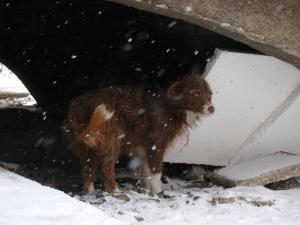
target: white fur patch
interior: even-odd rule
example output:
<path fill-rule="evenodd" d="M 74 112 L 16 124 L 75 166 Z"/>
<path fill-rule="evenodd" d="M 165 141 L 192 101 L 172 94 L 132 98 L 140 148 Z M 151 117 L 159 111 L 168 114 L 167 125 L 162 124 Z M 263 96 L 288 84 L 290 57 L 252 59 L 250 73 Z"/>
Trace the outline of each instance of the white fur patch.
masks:
<path fill-rule="evenodd" d="M 195 126 L 197 121 L 199 121 L 201 118 L 211 114 L 211 111 L 210 113 L 209 108 L 213 106 L 212 103 L 206 103 L 203 107 L 203 113 L 199 113 L 201 112 L 196 113 L 192 111 L 186 110 L 186 120 L 187 124 L 191 127 Z"/>
<path fill-rule="evenodd" d="M 145 165 L 144 168 L 144 180 L 146 189 L 154 193 L 158 193 L 162 191 L 161 186 L 161 178 L 162 174 L 160 173 L 154 173 L 156 174 L 151 173 L 150 169 L 149 169 L 148 165 Z"/>
<path fill-rule="evenodd" d="M 158 193 L 162 191 L 161 186 L 161 178 L 162 174 L 160 173 L 155 173 L 157 174 L 152 174 L 150 181 L 151 189 L 153 193 Z"/>
<path fill-rule="evenodd" d="M 92 193 L 96 191 L 95 190 L 94 183 L 91 183 L 88 187 L 88 191 L 87 189 L 88 193 Z"/>
<path fill-rule="evenodd" d="M 115 191 L 114 189 L 113 193 L 120 193 L 121 192 L 118 186 L 116 186 Z"/>
<path fill-rule="evenodd" d="M 106 104 L 102 104 L 98 106 L 97 107 L 95 111 L 100 111 L 102 115 L 103 115 L 105 120 L 110 120 L 114 113 L 114 111 L 111 112 L 107 110 L 106 106 L 104 105 Z"/>
<path fill-rule="evenodd" d="M 186 121 L 189 127 L 192 127 L 196 125 L 196 121 L 200 119 L 201 115 L 202 116 L 204 115 L 201 113 L 195 113 L 192 111 L 187 110 L 186 113 Z"/>

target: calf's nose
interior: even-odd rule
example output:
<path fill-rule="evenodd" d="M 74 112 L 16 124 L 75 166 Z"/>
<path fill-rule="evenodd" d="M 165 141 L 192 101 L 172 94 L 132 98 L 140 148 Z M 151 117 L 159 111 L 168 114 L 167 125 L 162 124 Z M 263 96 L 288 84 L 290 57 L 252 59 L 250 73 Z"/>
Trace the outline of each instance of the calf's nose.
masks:
<path fill-rule="evenodd" d="M 208 109 L 209 112 L 212 113 L 216 110 L 215 109 L 213 106 L 209 106 Z"/>

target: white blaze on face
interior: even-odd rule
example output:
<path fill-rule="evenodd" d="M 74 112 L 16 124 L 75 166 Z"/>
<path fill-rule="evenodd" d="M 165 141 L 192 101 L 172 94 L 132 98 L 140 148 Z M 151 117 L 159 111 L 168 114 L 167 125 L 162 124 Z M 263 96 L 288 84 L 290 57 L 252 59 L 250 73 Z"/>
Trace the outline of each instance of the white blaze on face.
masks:
<path fill-rule="evenodd" d="M 95 110 L 95 112 L 101 112 L 101 113 L 103 116 L 105 120 L 110 120 L 114 113 L 114 111 L 111 112 L 107 110 L 106 106 L 104 105 L 106 104 L 102 104 L 98 106 L 97 107 Z"/>

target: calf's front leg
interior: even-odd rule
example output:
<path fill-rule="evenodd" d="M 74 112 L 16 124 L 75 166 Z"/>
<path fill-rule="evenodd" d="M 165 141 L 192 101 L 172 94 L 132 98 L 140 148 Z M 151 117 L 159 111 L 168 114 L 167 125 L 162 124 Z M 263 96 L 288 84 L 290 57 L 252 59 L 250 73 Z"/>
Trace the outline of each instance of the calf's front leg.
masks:
<path fill-rule="evenodd" d="M 162 191 L 161 186 L 161 180 L 163 165 L 163 159 L 164 153 L 161 149 L 157 149 L 153 150 L 153 146 L 147 153 L 146 159 L 144 163 L 144 182 L 147 189 L 152 192 L 157 194 L 161 192 Z"/>

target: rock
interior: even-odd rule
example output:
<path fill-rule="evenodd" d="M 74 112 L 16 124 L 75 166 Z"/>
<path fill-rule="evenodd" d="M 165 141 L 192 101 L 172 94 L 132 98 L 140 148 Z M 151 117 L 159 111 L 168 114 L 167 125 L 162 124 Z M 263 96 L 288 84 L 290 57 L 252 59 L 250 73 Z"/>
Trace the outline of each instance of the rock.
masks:
<path fill-rule="evenodd" d="M 236 197 L 213 197 L 209 202 L 213 205 L 222 204 L 226 204 L 239 203 L 244 202 L 258 207 L 263 206 L 270 206 L 274 204 L 274 201 L 272 200 L 266 200 L 250 199 L 243 196 L 238 196 Z"/>
<path fill-rule="evenodd" d="M 112 196 L 118 199 L 123 201 L 128 202 L 130 201 L 130 198 L 125 194 L 115 194 Z"/>
<path fill-rule="evenodd" d="M 182 178 L 186 180 L 199 180 L 203 181 L 204 179 L 205 174 L 206 176 L 207 171 L 202 167 L 198 165 L 194 165 L 192 166 L 185 171 L 183 176 Z"/>
<path fill-rule="evenodd" d="M 135 216 L 135 219 L 139 222 L 144 221 L 144 218 L 139 216 Z"/>

